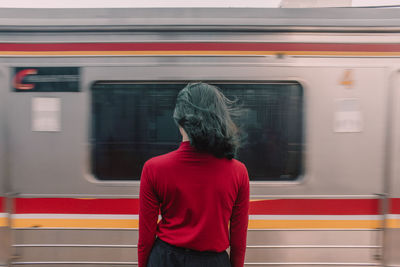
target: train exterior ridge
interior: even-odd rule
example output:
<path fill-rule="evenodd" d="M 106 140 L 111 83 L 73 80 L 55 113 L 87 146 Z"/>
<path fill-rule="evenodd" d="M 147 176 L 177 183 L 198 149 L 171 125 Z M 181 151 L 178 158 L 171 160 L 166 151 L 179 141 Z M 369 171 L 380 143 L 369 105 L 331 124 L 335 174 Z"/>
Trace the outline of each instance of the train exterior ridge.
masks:
<path fill-rule="evenodd" d="M 295 94 L 281 95 L 269 94 L 272 100 L 268 102 L 260 95 L 248 99 L 264 101 L 257 108 L 278 103 L 290 103 L 302 112 L 300 128 L 289 128 L 300 132 L 301 142 L 287 142 L 288 152 L 284 155 L 292 161 L 301 159 L 300 170 L 293 177 L 286 174 L 275 180 L 252 180 L 246 266 L 395 266 L 400 265 L 398 250 L 400 243 L 400 181 L 399 177 L 400 115 L 400 9 L 358 9 L 289 9 L 206 9 L 52 10 L 52 18 L 43 18 L 44 10 L 0 10 L 0 167 L 0 265 L 53 266 L 131 266 L 136 264 L 139 181 L 107 181 L 93 173 L 93 106 L 96 97 L 117 101 L 121 97 L 104 94 L 108 89 L 125 94 L 128 87 L 155 90 L 159 84 L 183 84 L 189 81 L 209 81 L 224 84 L 250 85 L 246 93 L 251 94 L 254 85 L 279 85 L 282 90 L 297 90 Z M 34 87 L 40 79 L 32 73 L 53 67 L 54 73 L 43 74 L 42 81 L 64 77 L 56 86 Z M 41 115 L 50 110 L 52 123 L 40 123 Z M 31 76 L 31 80 L 16 79 L 17 74 Z M 274 115 L 278 110 L 271 108 L 264 113 Z M 35 108 L 35 103 L 43 103 L 45 110 Z M 163 142 L 164 146 L 173 147 L 178 144 Z M 299 119 L 292 114 L 284 118 Z M 288 164 L 288 170 L 299 167 Z M 68 66 L 73 74 L 63 71 Z M 264 136 L 273 136 L 269 130 Z"/>

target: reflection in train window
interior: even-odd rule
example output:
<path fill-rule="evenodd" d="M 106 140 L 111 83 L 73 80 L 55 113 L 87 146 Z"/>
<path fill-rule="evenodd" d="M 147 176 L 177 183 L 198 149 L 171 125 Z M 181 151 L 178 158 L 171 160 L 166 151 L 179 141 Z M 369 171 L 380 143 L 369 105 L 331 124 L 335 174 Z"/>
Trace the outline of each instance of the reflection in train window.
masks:
<path fill-rule="evenodd" d="M 161 82 L 157 83 L 111 82 L 98 82 L 92 86 L 92 122 L 91 145 L 91 164 L 92 172 L 98 180 L 139 180 L 142 167 L 145 161 L 152 157 L 175 150 L 179 145 L 181 137 L 172 117 L 173 110 L 177 93 L 184 87 L 184 83 Z M 237 158 L 246 164 L 251 181 L 291 181 L 296 179 L 302 174 L 303 118 L 303 90 L 299 83 L 291 82 L 278 83 L 209 82 L 219 87 L 229 99 L 238 99 L 244 113 L 239 122 L 245 134 L 242 146 Z"/>

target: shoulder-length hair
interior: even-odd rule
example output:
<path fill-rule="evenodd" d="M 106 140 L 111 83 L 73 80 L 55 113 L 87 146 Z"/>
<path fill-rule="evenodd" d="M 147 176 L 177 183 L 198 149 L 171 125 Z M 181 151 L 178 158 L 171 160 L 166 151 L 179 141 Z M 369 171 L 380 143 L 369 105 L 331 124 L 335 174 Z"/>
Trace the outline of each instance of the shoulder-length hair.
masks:
<path fill-rule="evenodd" d="M 176 123 L 184 129 L 188 136 L 191 144 L 197 151 L 208 152 L 219 158 L 226 158 L 231 159 L 236 156 L 237 151 L 239 147 L 239 133 L 238 128 L 232 118 L 238 114 L 238 109 L 233 107 L 234 102 L 227 99 L 217 87 L 204 83 L 190 83 L 178 93 L 173 117 Z"/>

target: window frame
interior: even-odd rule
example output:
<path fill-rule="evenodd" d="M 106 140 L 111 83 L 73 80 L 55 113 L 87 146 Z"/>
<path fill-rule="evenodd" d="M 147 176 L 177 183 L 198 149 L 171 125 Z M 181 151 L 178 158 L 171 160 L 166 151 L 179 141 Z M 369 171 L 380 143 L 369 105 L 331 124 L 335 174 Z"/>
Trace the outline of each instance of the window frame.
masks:
<path fill-rule="evenodd" d="M 291 79 L 281 79 L 259 80 L 248 81 L 248 80 L 213 80 L 205 79 L 200 81 L 203 82 L 213 84 L 236 84 L 240 83 L 247 84 L 296 84 L 300 86 L 302 91 L 302 113 L 301 142 L 302 150 L 301 148 L 300 174 L 293 180 L 280 181 L 278 180 L 263 180 L 255 181 L 250 180 L 250 185 L 269 186 L 280 186 L 278 185 L 294 186 L 304 184 L 306 175 L 306 138 L 307 116 L 305 107 L 307 100 L 307 89 L 306 82 L 299 78 L 293 78 Z M 201 82 L 197 80 L 191 79 L 189 80 L 95 80 L 91 82 L 88 88 L 88 107 L 88 130 L 86 155 L 87 161 L 84 176 L 86 180 L 93 184 L 105 186 L 132 186 L 136 187 L 140 185 L 140 179 L 136 180 L 102 180 L 97 178 L 92 171 L 91 165 L 92 161 L 92 155 L 91 151 L 92 145 L 91 139 L 92 135 L 92 107 L 92 92 L 95 85 L 101 83 L 113 85 L 114 84 L 153 84 L 158 83 L 169 84 L 167 83 L 184 85 L 191 82 Z"/>

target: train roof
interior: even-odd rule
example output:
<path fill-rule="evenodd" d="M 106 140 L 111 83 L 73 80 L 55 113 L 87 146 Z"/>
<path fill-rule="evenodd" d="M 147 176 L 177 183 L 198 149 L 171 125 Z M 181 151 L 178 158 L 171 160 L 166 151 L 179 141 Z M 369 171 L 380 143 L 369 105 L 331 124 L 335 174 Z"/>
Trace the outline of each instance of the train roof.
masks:
<path fill-rule="evenodd" d="M 400 32 L 400 8 L 383 8 L 379 9 L 373 8 L 124 8 L 113 8 L 107 9 L 93 8 L 47 9 L 1 8 L 0 13 L 0 31 L 117 31 L 163 31 L 186 30 L 194 31 L 209 30 L 223 30 L 284 31 L 393 31 Z"/>

